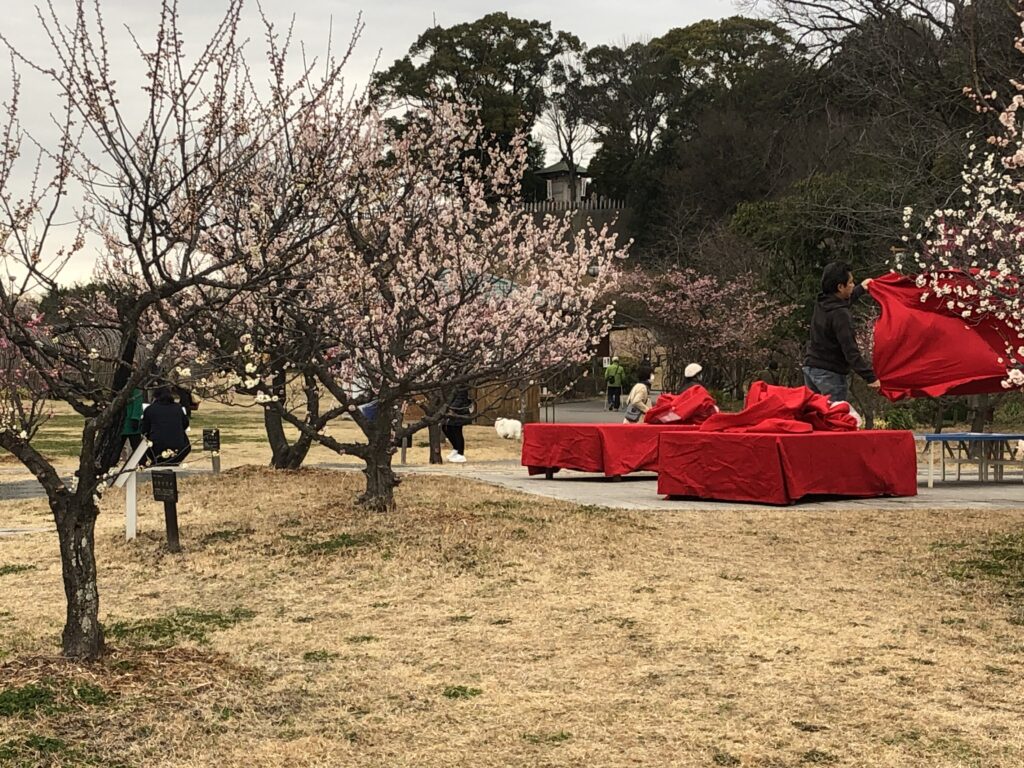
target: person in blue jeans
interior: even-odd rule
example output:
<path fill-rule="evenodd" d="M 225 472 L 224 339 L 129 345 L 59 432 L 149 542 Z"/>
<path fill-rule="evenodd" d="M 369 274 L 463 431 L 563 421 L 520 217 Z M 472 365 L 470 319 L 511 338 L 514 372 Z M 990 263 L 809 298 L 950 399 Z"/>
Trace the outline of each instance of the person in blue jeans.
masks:
<path fill-rule="evenodd" d="M 864 295 L 872 280 L 867 279 L 856 285 L 850 264 L 836 261 L 827 265 L 822 273 L 821 292 L 817 299 L 811 321 L 810 334 L 802 369 L 806 386 L 816 393 L 828 396 L 832 402 L 847 401 L 849 396 L 849 375 L 852 370 L 864 379 L 870 388 L 879 389 L 881 385 L 870 363 L 863 358 L 856 340 L 850 306 Z"/>

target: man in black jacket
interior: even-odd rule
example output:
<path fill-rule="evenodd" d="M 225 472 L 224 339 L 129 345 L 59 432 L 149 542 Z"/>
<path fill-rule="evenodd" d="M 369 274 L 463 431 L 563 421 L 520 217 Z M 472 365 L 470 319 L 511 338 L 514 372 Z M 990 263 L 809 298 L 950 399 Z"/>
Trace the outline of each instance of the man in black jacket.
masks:
<path fill-rule="evenodd" d="M 815 392 L 828 396 L 834 402 L 848 400 L 849 377 L 851 369 L 863 378 L 870 387 L 877 389 L 881 386 L 870 364 L 861 354 L 855 336 L 850 305 L 863 296 L 871 280 L 867 279 L 856 286 L 850 265 L 842 262 L 833 262 L 826 266 L 822 274 L 821 289 L 813 313 L 803 369 L 805 384 Z"/>
<path fill-rule="evenodd" d="M 169 387 L 161 387 L 155 391 L 154 401 L 142 412 L 141 431 L 151 444 L 146 456 L 148 465 L 178 465 L 189 454 L 191 447 L 186 431 L 189 425 L 189 419 L 181 405 L 174 401 Z"/>

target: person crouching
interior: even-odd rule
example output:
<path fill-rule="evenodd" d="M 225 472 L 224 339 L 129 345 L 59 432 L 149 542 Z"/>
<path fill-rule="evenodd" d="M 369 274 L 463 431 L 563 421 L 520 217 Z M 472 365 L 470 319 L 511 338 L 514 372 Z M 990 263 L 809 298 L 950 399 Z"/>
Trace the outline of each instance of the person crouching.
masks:
<path fill-rule="evenodd" d="M 192 450 L 186 431 L 189 425 L 189 419 L 181 405 L 175 402 L 170 387 L 160 387 L 155 391 L 154 401 L 143 412 L 141 424 L 141 432 L 151 444 L 145 459 L 147 465 L 179 465 Z"/>

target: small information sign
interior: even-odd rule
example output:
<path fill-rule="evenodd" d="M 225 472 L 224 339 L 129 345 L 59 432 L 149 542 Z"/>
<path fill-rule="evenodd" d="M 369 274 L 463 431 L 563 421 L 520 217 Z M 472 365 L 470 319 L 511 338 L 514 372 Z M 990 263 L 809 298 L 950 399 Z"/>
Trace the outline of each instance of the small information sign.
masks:
<path fill-rule="evenodd" d="M 154 500 L 158 501 L 175 503 L 178 499 L 178 496 L 175 472 L 168 470 L 151 471 Z"/>
<path fill-rule="evenodd" d="M 203 429 L 203 451 L 210 452 L 220 452 L 220 436 L 219 429 Z"/>

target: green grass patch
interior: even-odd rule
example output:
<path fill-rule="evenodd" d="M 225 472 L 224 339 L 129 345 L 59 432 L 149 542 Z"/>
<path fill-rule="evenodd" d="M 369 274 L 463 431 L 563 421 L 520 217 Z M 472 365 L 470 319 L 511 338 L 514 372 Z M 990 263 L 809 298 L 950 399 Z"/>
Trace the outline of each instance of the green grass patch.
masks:
<path fill-rule="evenodd" d="M 200 544 L 204 545 L 218 543 L 228 543 L 236 541 L 246 536 L 252 535 L 255 531 L 249 528 L 244 529 L 227 529 L 216 531 L 205 535 L 200 538 Z"/>
<path fill-rule="evenodd" d="M 324 650 L 316 650 L 312 651 L 308 651 L 303 654 L 303 659 L 305 662 L 318 663 L 324 663 L 335 659 L 340 655 L 337 653 L 331 652 Z"/>
<path fill-rule="evenodd" d="M 8 741 L 0 746 L 0 760 L 5 761 L 3 765 L 25 766 L 43 764 L 49 764 L 49 759 L 67 755 L 69 751 L 67 743 L 60 739 L 34 734 L 23 739 Z M 47 762 L 35 762 L 42 759 Z"/>
<path fill-rule="evenodd" d="M 98 686 L 87 682 L 78 683 L 74 681 L 59 683 L 44 679 L 43 681 L 0 691 L 0 717 L 28 717 L 38 714 L 51 715 L 69 711 L 79 706 L 104 706 L 111 702 L 111 695 Z"/>
<path fill-rule="evenodd" d="M 557 745 L 566 742 L 572 738 L 571 733 L 564 731 L 560 731 L 553 733 L 526 733 L 522 734 L 522 738 L 526 741 L 533 744 L 544 744 Z"/>
<path fill-rule="evenodd" d="M 1011 625 L 1024 626 L 1024 531 L 1016 531 L 990 538 L 974 544 L 965 552 L 966 557 L 951 562 L 947 569 L 950 577 L 960 582 L 985 581 L 994 583 L 1001 590 L 1004 597 L 1018 602 L 1007 618 Z"/>
<path fill-rule="evenodd" d="M 0 743 L 0 765 L 15 768 L 35 768 L 39 766 L 95 766 L 99 768 L 126 768 L 125 764 L 86 754 L 59 738 L 34 733 L 22 738 L 15 739 Z"/>
<path fill-rule="evenodd" d="M 0 576 L 16 574 L 37 570 L 36 565 L 26 564 L 12 564 L 8 565 L 4 565 L 0 566 Z"/>
<path fill-rule="evenodd" d="M 353 644 L 361 644 L 379 641 L 378 637 L 371 635 L 354 635 L 346 638 L 346 642 Z"/>
<path fill-rule="evenodd" d="M 377 541 L 378 535 L 372 532 L 355 534 L 343 533 L 325 540 L 313 541 L 301 536 L 284 536 L 287 539 L 301 543 L 300 553 L 310 555 L 329 555 L 373 544 Z"/>
<path fill-rule="evenodd" d="M 792 725 L 800 731 L 811 733 L 819 732 L 828 730 L 827 726 L 801 721 L 792 721 Z"/>
<path fill-rule="evenodd" d="M 830 765 L 838 762 L 839 758 L 832 754 L 818 749 L 812 749 L 801 754 L 800 761 L 802 764 L 821 765 Z"/>
<path fill-rule="evenodd" d="M 30 684 L 16 688 L 11 688 L 0 691 L 0 717 L 27 716 L 37 713 L 52 714 L 57 711 L 57 695 L 54 689 L 45 685 Z"/>
<path fill-rule="evenodd" d="M 741 760 L 728 752 L 716 748 L 713 750 L 712 757 L 712 763 L 716 766 L 737 766 L 741 765 Z"/>
<path fill-rule="evenodd" d="M 187 640 L 203 645 L 210 643 L 208 635 L 210 631 L 227 629 L 243 621 L 252 619 L 255 615 L 253 611 L 241 608 L 235 608 L 228 612 L 212 611 L 198 611 L 190 609 L 178 609 L 165 616 L 135 621 L 117 621 L 106 628 L 106 635 L 112 639 L 121 640 L 145 648 L 166 648 Z"/>
<path fill-rule="evenodd" d="M 1024 531 L 999 536 L 985 540 L 972 552 L 972 556 L 952 563 L 950 567 L 950 575 L 957 580 L 986 579 L 998 581 L 1010 588 L 1024 592 Z"/>
<path fill-rule="evenodd" d="M 457 686 L 448 686 L 444 688 L 443 695 L 449 699 L 469 699 L 480 695 L 484 692 L 480 689 L 459 685 Z"/>

